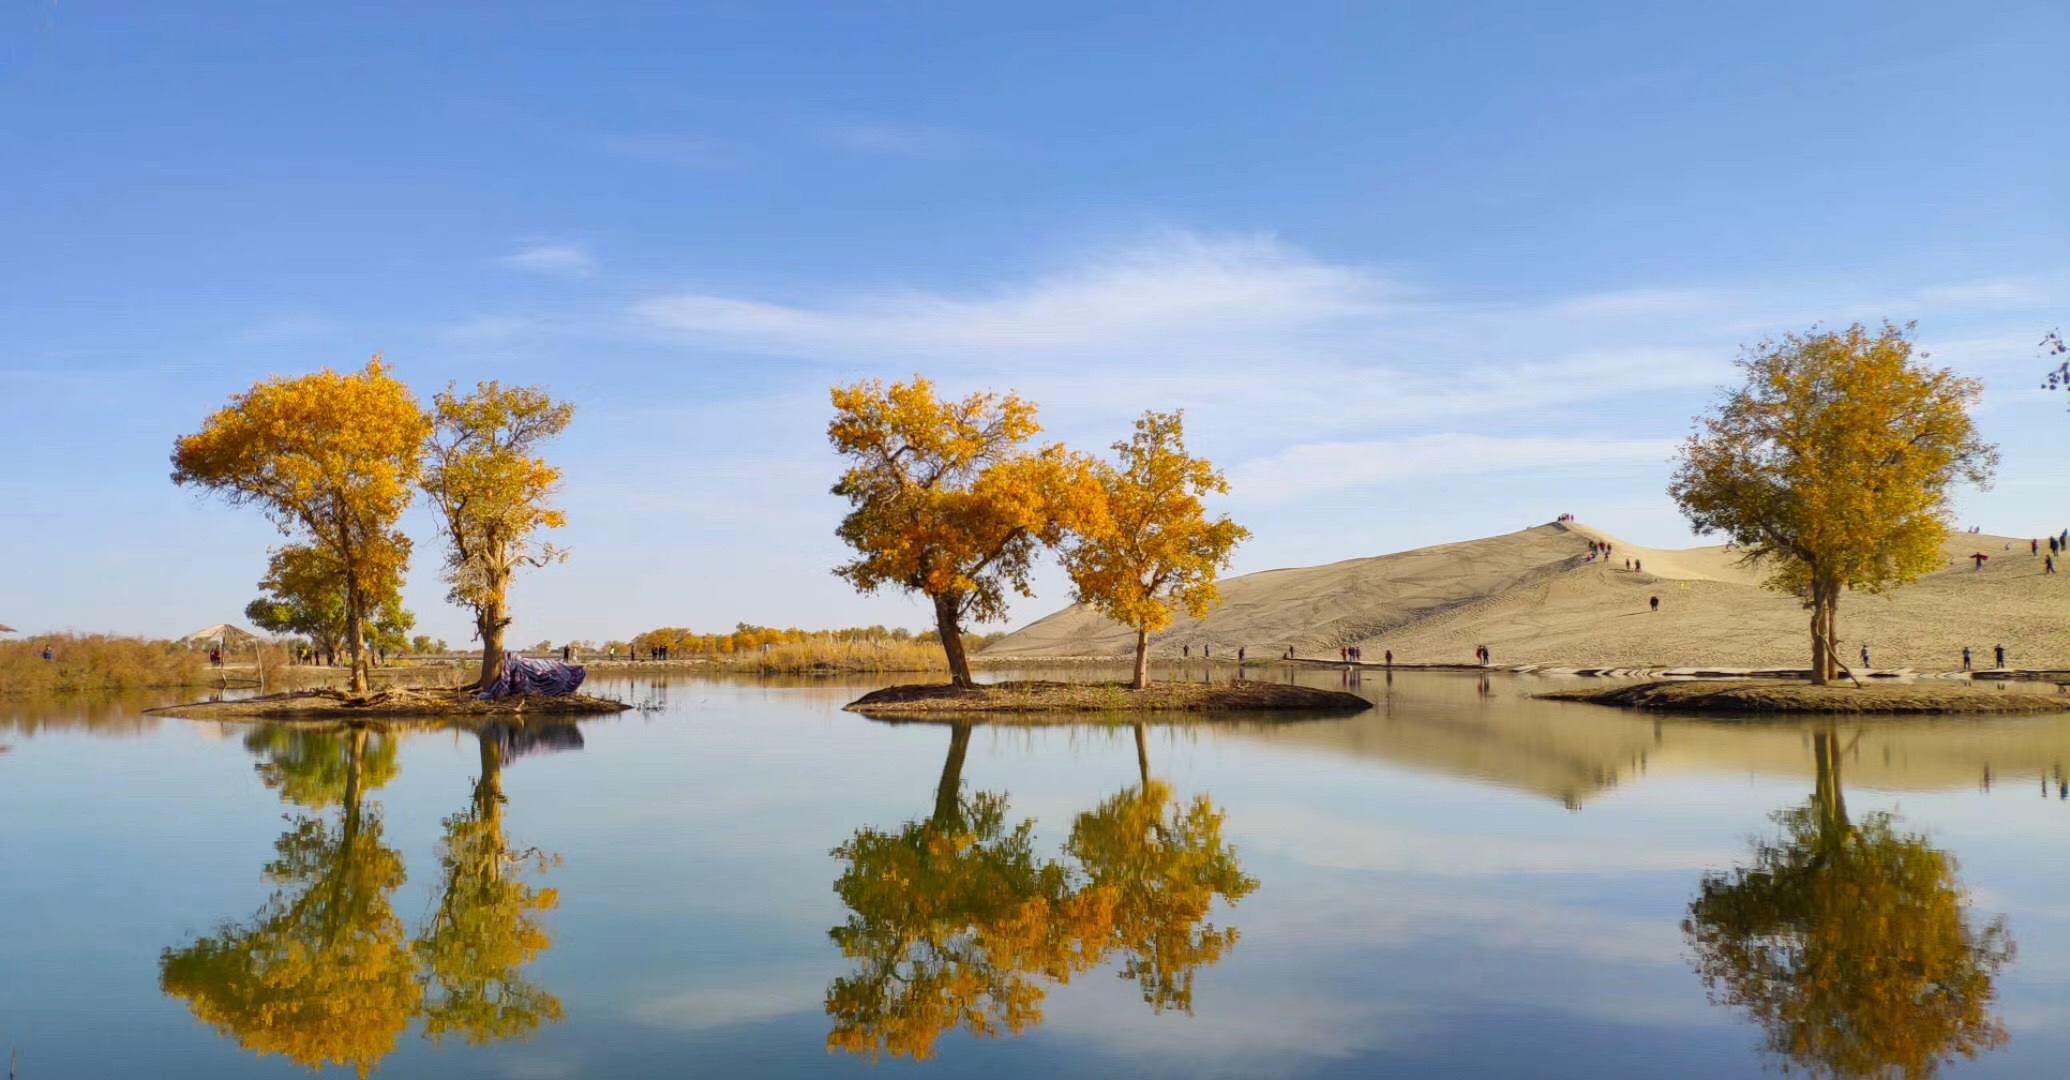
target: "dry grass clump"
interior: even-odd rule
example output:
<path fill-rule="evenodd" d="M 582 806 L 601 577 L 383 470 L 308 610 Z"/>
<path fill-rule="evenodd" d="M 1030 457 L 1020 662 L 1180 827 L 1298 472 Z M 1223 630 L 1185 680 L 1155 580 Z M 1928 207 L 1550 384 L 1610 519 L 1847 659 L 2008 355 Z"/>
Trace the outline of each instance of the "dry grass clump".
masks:
<path fill-rule="evenodd" d="M 1992 714 L 2057 712 L 2070 710 L 2070 696 L 1985 690 L 1971 686 L 1915 683 L 1815 686 L 1805 682 L 1751 681 L 1661 681 L 1615 687 L 1563 690 L 1536 695 L 1541 698 L 1660 710 L 1746 714 Z"/>
<path fill-rule="evenodd" d="M 909 642 L 866 642 L 811 641 L 771 646 L 767 654 L 751 654 L 741 658 L 764 673 L 865 672 L 935 672 L 947 670 L 945 655 L 940 645 Z"/>
<path fill-rule="evenodd" d="M 946 684 L 901 685 L 873 691 L 845 707 L 852 711 L 879 716 L 912 716 L 942 714 L 1298 711 L 1347 713 L 1371 709 L 1372 701 L 1346 692 L 1276 683 L 1237 681 L 1224 683 L 1158 682 L 1138 691 L 1123 683 L 1073 683 L 1042 681 L 1019 681 L 960 688 Z"/>
<path fill-rule="evenodd" d="M 206 655 L 173 642 L 121 636 L 61 634 L 40 636 L 29 640 L 0 642 L 0 694 L 55 693 L 199 686 L 208 682 Z M 46 645 L 55 656 L 49 662 L 41 658 Z"/>

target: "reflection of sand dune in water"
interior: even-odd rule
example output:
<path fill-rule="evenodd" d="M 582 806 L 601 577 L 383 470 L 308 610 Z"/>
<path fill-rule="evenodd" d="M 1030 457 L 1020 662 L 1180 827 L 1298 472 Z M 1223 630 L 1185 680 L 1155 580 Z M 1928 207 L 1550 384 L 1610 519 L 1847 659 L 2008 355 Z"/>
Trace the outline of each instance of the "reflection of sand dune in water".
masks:
<path fill-rule="evenodd" d="M 1422 772 L 1484 779 L 1579 806 L 1612 787 L 1710 773 L 1811 780 L 1815 773 L 1811 726 L 1730 724 L 1650 716 L 1586 705 L 1516 700 L 1476 701 L 1471 681 L 1459 679 L 1457 690 L 1432 700 L 1419 685 L 1417 700 L 1401 699 L 1352 720 L 1292 725 L 1274 730 L 1232 730 L 1225 737 L 1382 761 Z M 2052 717 L 1908 722 L 1882 719 L 1866 724 L 1839 723 L 1848 787 L 1914 791 L 1972 789 L 1985 783 L 2027 784 L 2070 767 L 2070 719 Z"/>
<path fill-rule="evenodd" d="M 1314 567 L 1249 574 L 1222 583 L 1223 605 L 1203 620 L 1182 619 L 1152 642 L 1154 656 L 1170 656 L 1211 645 L 1223 656 L 1242 644 L 1257 658 L 1278 656 L 1291 646 L 1303 657 L 1334 657 L 1340 647 L 1360 644 L 1371 661 L 1390 648 L 1401 663 L 1470 663 L 1475 644 L 1488 645 L 1497 663 L 1636 668 L 1707 666 L 1803 667 L 1808 663 L 1807 616 L 1795 598 L 1760 588 L 1761 577 L 1721 546 L 1673 550 L 1640 548 L 1579 524 L 1552 524 L 1502 536 Z M 1951 565 L 1885 597 L 1851 594 L 1842 601 L 1839 637 L 1849 660 L 1866 641 L 1876 667 L 1955 668 L 1966 644 L 1986 667 L 1994 644 L 2004 643 L 2015 666 L 2040 667 L 2070 665 L 2070 573 L 2045 575 L 2027 540 L 1958 533 L 1946 547 Z M 1120 656 L 1133 651 L 1132 632 L 1075 606 L 1042 619 L 984 650 L 987 657 Z M 1590 541 L 1610 542 L 1614 553 L 1605 560 L 1587 561 Z M 1974 551 L 1992 556 L 1980 573 L 1964 558 Z M 1627 557 L 1643 569 L 1625 570 Z"/>

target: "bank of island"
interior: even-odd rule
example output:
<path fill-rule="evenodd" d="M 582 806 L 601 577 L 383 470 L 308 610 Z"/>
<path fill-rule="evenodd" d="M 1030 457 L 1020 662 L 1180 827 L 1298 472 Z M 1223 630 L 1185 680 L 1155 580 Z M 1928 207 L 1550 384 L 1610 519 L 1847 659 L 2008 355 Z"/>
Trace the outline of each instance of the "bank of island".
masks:
<path fill-rule="evenodd" d="M 1139 690 L 1122 683 L 1077 683 L 1046 681 L 1018 681 L 962 687 L 946 684 L 899 685 L 870 692 L 847 706 L 848 710 L 876 717 L 909 718 L 944 716 L 1012 716 L 1020 723 L 1050 715 L 1072 722 L 1088 714 L 1201 713 L 1273 713 L 1319 715 L 1343 715 L 1373 708 L 1369 699 L 1341 691 L 1241 679 L 1222 683 L 1154 682 Z"/>
<path fill-rule="evenodd" d="M 313 689 L 249 698 L 195 702 L 149 709 L 148 713 L 206 720 L 367 721 L 405 720 L 433 717 L 443 720 L 507 720 L 529 716 L 583 716 L 616 714 L 632 707 L 624 702 L 580 694 L 518 694 L 485 700 L 462 688 L 396 687 L 358 696 L 334 689 Z"/>
<path fill-rule="evenodd" d="M 2057 713 L 2070 710 L 2070 695 L 2008 692 L 1949 682 L 1845 682 L 1819 687 L 1806 682 L 1662 680 L 1607 687 L 1574 688 L 1539 694 L 1538 698 L 1674 712 L 1727 714 L 1737 716 L 1805 714 L 1971 715 Z"/>

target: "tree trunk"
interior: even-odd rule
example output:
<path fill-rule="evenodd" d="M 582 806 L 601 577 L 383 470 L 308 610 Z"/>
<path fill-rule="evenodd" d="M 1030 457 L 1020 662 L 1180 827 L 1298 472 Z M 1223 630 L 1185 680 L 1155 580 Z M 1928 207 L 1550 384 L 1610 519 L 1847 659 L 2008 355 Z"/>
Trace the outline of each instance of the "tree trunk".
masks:
<path fill-rule="evenodd" d="M 1829 580 L 1826 584 L 1826 618 L 1822 624 L 1826 629 L 1826 681 L 1830 682 L 1844 674 L 1851 679 L 1855 679 L 1855 668 L 1840 657 L 1840 582 Z M 1862 682 L 1857 679 L 1857 685 Z"/>
<path fill-rule="evenodd" d="M 342 829 L 343 846 L 349 850 L 356 838 L 360 822 L 360 806 L 362 794 L 363 763 L 368 737 L 367 729 L 359 728 L 351 732 L 344 799 L 344 811 Z"/>
<path fill-rule="evenodd" d="M 952 827 L 960 821 L 960 806 L 961 774 L 972 730 L 970 723 L 959 723 L 952 726 L 952 737 L 948 753 L 937 789 L 933 823 L 944 828 Z"/>
<path fill-rule="evenodd" d="M 357 584 L 348 578 L 346 593 L 346 635 L 350 661 L 349 692 L 355 696 L 364 696 L 368 689 L 368 682 L 363 635 L 362 599 Z"/>
<path fill-rule="evenodd" d="M 1839 651 L 1839 640 L 1837 626 L 1837 610 L 1840 587 L 1836 584 L 1829 584 L 1826 591 L 1826 612 L 1824 623 L 1827 645 L 1828 680 L 1837 678 L 1847 666 L 1842 660 Z"/>
<path fill-rule="evenodd" d="M 1823 585 L 1815 581 L 1812 585 L 1810 628 L 1812 643 L 1811 681 L 1814 685 L 1825 686 L 1828 681 L 1827 637 L 1824 631 L 1825 611 Z"/>
<path fill-rule="evenodd" d="M 1842 840 L 1850 830 L 1840 779 L 1840 750 L 1837 730 L 1829 724 L 1825 730 L 1814 735 L 1815 762 L 1817 770 L 1814 799 L 1821 837 L 1828 843 Z"/>
<path fill-rule="evenodd" d="M 503 755 L 500 729 L 477 731 L 481 774 L 477 782 L 474 794 L 476 816 L 494 839 L 493 844 L 497 857 L 489 860 L 488 876 L 493 880 L 501 880 L 504 866 L 500 822 L 503 799 L 500 774 Z"/>
<path fill-rule="evenodd" d="M 1147 654 L 1147 632 L 1138 627 L 1132 687 L 1138 690 L 1146 689 L 1148 683 Z"/>
<path fill-rule="evenodd" d="M 509 620 L 505 614 L 503 598 L 499 595 L 485 605 L 478 613 L 477 630 L 482 642 L 482 654 L 476 689 L 488 687 L 500 677 L 505 655 L 504 634 Z"/>
<path fill-rule="evenodd" d="M 938 628 L 953 684 L 961 689 L 974 686 L 960 633 L 960 597 L 952 593 L 934 597 Z"/>
<path fill-rule="evenodd" d="M 1149 763 L 1146 736 L 1146 725 L 1139 722 L 1134 725 L 1134 731 L 1139 767 L 1139 774 L 1143 791 L 1147 793 L 1149 778 Z"/>

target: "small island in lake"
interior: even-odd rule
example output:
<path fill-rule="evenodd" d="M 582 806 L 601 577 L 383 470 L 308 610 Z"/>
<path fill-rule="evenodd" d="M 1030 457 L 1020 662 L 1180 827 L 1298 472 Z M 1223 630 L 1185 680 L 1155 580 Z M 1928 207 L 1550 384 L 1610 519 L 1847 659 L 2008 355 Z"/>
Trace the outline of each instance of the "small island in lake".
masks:
<path fill-rule="evenodd" d="M 1996 691 L 1961 685 L 1929 685 L 1917 682 L 1897 683 L 1811 685 L 1807 682 L 1699 681 L 1668 680 L 1601 688 L 1568 689 L 1535 695 L 1541 699 L 1670 711 L 1746 714 L 2013 714 L 2052 713 L 2070 710 L 2070 696 Z"/>
<path fill-rule="evenodd" d="M 335 689 L 318 689 L 223 701 L 204 701 L 150 709 L 145 712 L 196 719 L 229 720 L 359 720 L 435 717 L 503 717 L 525 715 L 609 715 L 632 708 L 621 701 L 578 694 L 518 694 L 486 699 L 462 689 L 399 687 L 356 696 Z"/>
<path fill-rule="evenodd" d="M 1353 713 L 1373 708 L 1372 701 L 1348 692 L 1276 683 L 1241 680 L 1223 683 L 1154 682 L 1139 690 L 1122 683 L 1077 683 L 1046 681 L 1019 681 L 961 687 L 950 684 L 912 684 L 874 690 L 846 706 L 847 710 L 874 716 L 913 716 L 949 714 L 1168 712 L 1260 712 Z"/>

